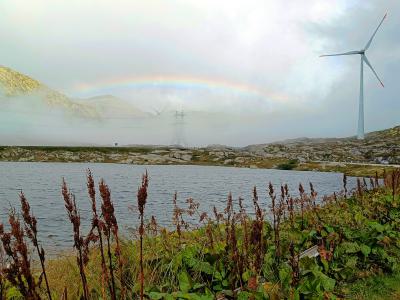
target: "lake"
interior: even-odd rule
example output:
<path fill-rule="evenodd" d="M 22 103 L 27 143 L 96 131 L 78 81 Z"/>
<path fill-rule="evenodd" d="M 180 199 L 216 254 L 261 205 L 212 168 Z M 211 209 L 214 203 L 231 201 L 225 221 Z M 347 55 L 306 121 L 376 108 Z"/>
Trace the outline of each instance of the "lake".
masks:
<path fill-rule="evenodd" d="M 120 228 L 124 234 L 129 235 L 129 229 L 135 227 L 138 223 L 138 215 L 132 208 L 136 203 L 137 188 L 141 181 L 141 175 L 147 169 L 150 178 L 148 198 L 145 212 L 147 219 L 154 215 L 160 225 L 171 227 L 173 207 L 172 201 L 175 190 L 178 194 L 178 202 L 181 207 L 185 207 L 185 200 L 190 197 L 194 199 L 200 203 L 200 211 L 211 212 L 214 205 L 221 211 L 226 205 L 227 194 L 231 191 L 236 204 L 239 197 L 243 198 L 248 210 L 252 210 L 252 187 L 257 186 L 262 208 L 268 210 L 270 202 L 267 191 L 268 183 L 272 182 L 278 191 L 280 184 L 287 183 L 292 195 L 298 195 L 298 184 L 302 182 L 307 192 L 309 181 L 313 183 L 316 190 L 320 196 L 342 190 L 342 174 L 336 173 L 258 169 L 206 166 L 177 166 L 109 164 L 73 163 L 40 163 L 18 162 L 0 162 L 0 221 L 7 224 L 7 214 L 11 206 L 19 207 L 19 191 L 23 190 L 38 221 L 39 237 L 45 244 L 49 252 L 72 247 L 72 228 L 67 217 L 61 193 L 61 182 L 64 177 L 70 189 L 75 195 L 81 214 L 82 222 L 85 234 L 89 226 L 91 213 L 89 200 L 86 187 L 86 169 L 91 168 L 96 184 L 102 177 L 110 187 Z M 348 189 L 355 187 L 356 178 L 348 178 Z"/>

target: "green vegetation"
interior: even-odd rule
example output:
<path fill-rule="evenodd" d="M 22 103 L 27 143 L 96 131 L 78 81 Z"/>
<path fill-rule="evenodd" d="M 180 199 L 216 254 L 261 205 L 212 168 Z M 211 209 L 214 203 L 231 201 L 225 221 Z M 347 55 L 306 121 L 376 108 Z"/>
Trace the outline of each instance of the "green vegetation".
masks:
<path fill-rule="evenodd" d="M 277 167 L 277 169 L 286 170 L 291 170 L 295 169 L 298 165 L 298 160 L 289 160 L 288 162 L 280 164 Z"/>
<path fill-rule="evenodd" d="M 389 173 L 396 169 L 395 167 L 382 165 L 373 165 L 351 164 L 341 163 L 337 164 L 333 164 L 328 162 L 324 163 L 318 163 L 312 162 L 314 163 L 303 163 L 296 167 L 295 170 L 304 171 L 315 171 L 332 172 L 336 172 L 343 173 L 349 176 L 360 177 L 374 177 L 376 173 L 381 174 L 385 172 Z"/>
<path fill-rule="evenodd" d="M 147 217 L 148 221 L 140 225 L 134 238 L 124 239 L 118 238 L 118 228 L 108 187 L 102 180 L 99 185 L 101 200 L 101 216 L 93 206 L 93 228 L 86 237 L 79 229 L 79 216 L 75 201 L 64 183 L 63 192 L 69 217 L 74 229 L 75 248 L 79 260 L 71 254 L 46 262 L 46 272 L 53 300 L 68 296 L 72 299 L 131 299 L 139 297 L 142 283 L 144 297 L 152 299 L 213 299 L 218 298 L 261 299 L 395 299 L 399 296 L 400 257 L 400 170 L 384 177 L 384 186 L 380 185 L 378 178 L 358 180 L 357 191 L 348 193 L 345 176 L 342 194 L 322 198 L 320 205 L 312 183 L 308 194 L 300 183 L 298 198 L 290 195 L 286 184 L 277 191 L 269 184 L 267 196 L 271 202 L 270 207 L 261 207 L 257 190 L 253 192 L 253 212 L 246 211 L 241 200 L 235 201 L 229 194 L 225 210 L 221 213 L 214 208 L 213 216 L 201 212 L 199 204 L 190 199 L 186 200 L 188 208 L 179 207 L 176 193 L 173 200 L 174 208 L 173 223 L 176 227 L 172 231 L 158 226 L 156 220 L 146 213 L 148 179 L 145 175 L 138 191 L 138 215 Z M 31 299 L 46 298 L 46 288 L 38 283 L 39 269 L 30 269 L 24 262 L 28 258 L 21 249 L 28 246 L 21 226 L 15 214 L 10 212 L 10 223 L 13 230 L 9 233 L 0 225 L 0 236 L 4 250 L 1 261 L 0 290 L 2 297 L 20 299 L 28 287 L 36 293 L 30 293 Z M 27 228 L 33 224 L 29 209 L 26 204 L 21 207 L 27 237 L 33 239 Z M 95 186 L 90 173 L 88 173 L 88 188 L 91 201 L 95 204 Z M 104 252 L 99 249 L 99 236 L 103 237 Z M 196 217 L 200 225 L 193 227 L 191 223 Z M 113 243 L 107 252 L 108 238 Z"/>
<path fill-rule="evenodd" d="M 348 285 L 344 285 L 343 290 L 347 291 L 351 291 L 354 299 L 382 300 L 400 300 L 400 273 L 396 273 L 392 275 L 379 275 L 368 277 L 369 278 L 360 279 L 355 282 Z"/>

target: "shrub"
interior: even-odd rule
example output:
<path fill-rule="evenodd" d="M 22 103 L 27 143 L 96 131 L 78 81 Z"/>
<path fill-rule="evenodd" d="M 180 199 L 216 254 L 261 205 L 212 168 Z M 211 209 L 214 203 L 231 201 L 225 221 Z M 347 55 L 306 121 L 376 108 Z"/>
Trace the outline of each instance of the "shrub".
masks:
<path fill-rule="evenodd" d="M 277 167 L 278 169 L 285 170 L 292 170 L 298 166 L 299 161 L 296 159 L 292 159 L 294 160 L 290 160 L 284 163 L 279 164 Z"/>

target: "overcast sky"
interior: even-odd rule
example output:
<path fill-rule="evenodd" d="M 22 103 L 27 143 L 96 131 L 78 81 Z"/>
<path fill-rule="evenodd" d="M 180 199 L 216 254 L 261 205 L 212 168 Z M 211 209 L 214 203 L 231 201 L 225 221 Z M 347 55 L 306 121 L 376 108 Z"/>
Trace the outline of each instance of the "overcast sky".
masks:
<path fill-rule="evenodd" d="M 244 1 L 228 0 L 68 0 L 1 0 L 0 36 L 2 43 L 0 50 L 0 63 L 30 76 L 70 96 L 87 97 L 103 94 L 114 94 L 145 110 L 161 109 L 167 105 L 173 109 L 231 113 L 235 115 L 247 114 L 242 123 L 237 123 L 238 128 L 229 127 L 230 135 L 221 130 L 221 137 L 215 137 L 209 141 L 233 144 L 260 143 L 276 139 L 300 136 L 346 136 L 356 134 L 359 79 L 359 57 L 318 58 L 323 53 L 357 50 L 363 48 L 384 14 L 388 11 L 388 16 L 367 53 L 368 58 L 385 84 L 382 89 L 370 70 L 365 68 L 365 118 L 367 132 L 400 124 L 400 107 L 398 75 L 400 68 L 400 0 L 339 0 L 335 1 L 309 0 L 248 0 Z M 262 121 L 248 123 L 249 114 Z M 204 139 L 194 144 L 208 142 Z"/>

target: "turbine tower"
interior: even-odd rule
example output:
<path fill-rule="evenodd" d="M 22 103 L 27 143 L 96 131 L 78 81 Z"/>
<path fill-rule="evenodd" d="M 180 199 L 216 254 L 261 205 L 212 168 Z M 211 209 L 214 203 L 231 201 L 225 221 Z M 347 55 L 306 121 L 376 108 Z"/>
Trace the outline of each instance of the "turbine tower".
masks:
<path fill-rule="evenodd" d="M 358 130 L 357 139 L 364 139 L 364 92 L 363 75 L 363 71 L 364 63 L 368 64 L 367 65 L 372 71 L 382 86 L 383 87 L 385 86 L 377 74 L 369 61 L 366 56 L 366 52 L 370 46 L 377 32 L 387 15 L 386 13 L 383 18 L 369 40 L 366 45 L 362 50 L 345 52 L 343 53 L 332 54 L 322 55 L 320 57 L 332 56 L 353 55 L 360 55 L 361 64 L 360 65 L 360 81 L 359 104 L 359 111 L 358 126 Z"/>

